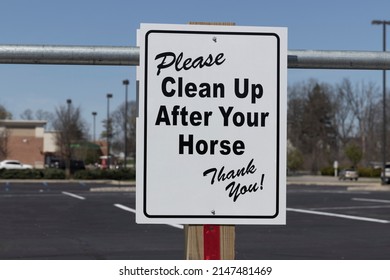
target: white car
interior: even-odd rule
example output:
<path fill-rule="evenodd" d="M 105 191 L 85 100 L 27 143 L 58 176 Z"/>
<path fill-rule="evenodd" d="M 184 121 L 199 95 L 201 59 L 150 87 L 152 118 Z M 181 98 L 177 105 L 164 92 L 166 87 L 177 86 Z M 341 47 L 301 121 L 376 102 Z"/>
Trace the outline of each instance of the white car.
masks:
<path fill-rule="evenodd" d="M 20 162 L 16 160 L 5 160 L 0 162 L 0 170 L 7 169 L 32 169 L 32 166 L 27 164 L 23 164 Z"/>
<path fill-rule="evenodd" d="M 347 180 L 345 179 L 353 180 L 357 181 L 359 176 L 357 171 L 353 169 L 345 169 L 341 171 L 339 175 L 339 180 Z"/>
<path fill-rule="evenodd" d="M 390 164 L 386 164 L 385 167 L 385 173 L 381 172 L 381 177 L 382 181 L 384 184 L 388 184 L 390 181 Z"/>

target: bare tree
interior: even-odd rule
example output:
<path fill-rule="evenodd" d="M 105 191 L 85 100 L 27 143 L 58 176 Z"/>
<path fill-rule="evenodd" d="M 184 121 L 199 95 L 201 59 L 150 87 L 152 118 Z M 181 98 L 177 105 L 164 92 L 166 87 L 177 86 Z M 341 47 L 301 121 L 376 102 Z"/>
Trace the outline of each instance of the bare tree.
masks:
<path fill-rule="evenodd" d="M 124 132 L 127 131 L 127 147 L 128 155 L 135 155 L 136 121 L 137 107 L 135 101 L 129 101 L 128 106 L 127 118 L 126 115 L 125 108 L 125 103 L 121 104 L 112 114 L 113 138 L 113 148 L 118 151 L 125 151 L 125 146 L 124 148 L 125 143 L 124 139 L 125 137 Z M 126 122 L 127 128 L 128 129 L 124 129 L 124 128 Z M 128 121 L 124 121 L 126 117 Z"/>
<path fill-rule="evenodd" d="M 54 119 L 55 117 L 53 113 L 40 109 L 35 112 L 35 115 L 34 113 L 31 109 L 27 109 L 23 111 L 23 112 L 20 116 L 21 119 L 26 120 L 43 120 L 47 121 L 46 125 L 46 129 L 49 130 L 53 129 L 53 125 Z"/>
<path fill-rule="evenodd" d="M 56 141 L 59 148 L 62 159 L 65 161 L 66 173 L 69 178 L 70 175 L 70 164 L 73 157 L 73 150 L 76 143 L 85 139 L 86 132 L 85 131 L 86 126 L 84 121 L 81 116 L 81 111 L 79 107 L 74 107 L 70 101 L 67 106 L 62 105 L 56 109 L 56 117 L 54 121 L 53 126 L 57 133 Z"/>
<path fill-rule="evenodd" d="M 25 109 L 21 115 L 20 113 L 20 118 L 23 120 L 32 120 L 34 119 L 33 115 L 33 111 L 30 109 L 26 109 L 26 111 Z"/>
<path fill-rule="evenodd" d="M 12 119 L 12 114 L 8 111 L 7 110 L 4 106 L 0 104 L 0 120 L 11 119 Z"/>
<path fill-rule="evenodd" d="M 339 124 L 338 129 L 340 138 L 342 141 L 343 145 L 345 145 L 354 138 L 360 138 L 359 144 L 362 150 L 363 158 L 366 162 L 375 159 L 379 155 L 375 152 L 376 146 L 377 132 L 375 128 L 380 120 L 380 114 L 378 114 L 379 90 L 372 82 L 367 85 L 363 82 L 354 86 L 353 87 L 349 79 L 344 79 L 341 84 L 337 86 L 339 100 L 337 109 Z"/>
<path fill-rule="evenodd" d="M 335 126 L 333 93 L 331 86 L 324 84 L 320 84 L 313 80 L 308 83 L 304 83 L 289 89 L 288 114 L 288 137 L 291 142 L 304 156 L 306 165 L 311 171 L 316 172 L 324 165 L 327 165 L 334 160 L 337 149 L 337 135 Z"/>
<path fill-rule="evenodd" d="M 9 131 L 5 128 L 7 127 L 0 127 L 0 159 L 4 159 L 8 157 L 8 149 Z M 12 119 L 12 114 L 6 110 L 6 108 L 2 105 L 0 103 L 0 120 Z"/>
<path fill-rule="evenodd" d="M 35 112 L 35 119 L 40 120 L 45 120 L 47 121 L 46 125 L 46 129 L 49 130 L 53 129 L 53 125 L 55 117 L 55 115 L 51 112 L 40 109 Z"/>
<path fill-rule="evenodd" d="M 0 160 L 3 160 L 7 158 L 8 156 L 8 149 L 9 131 L 5 128 L 1 129 L 0 130 Z"/>
<path fill-rule="evenodd" d="M 356 131 L 356 117 L 351 106 L 349 102 L 350 98 L 349 92 L 353 92 L 351 84 L 348 80 L 344 80 L 340 86 L 338 84 L 335 99 L 335 119 L 337 126 L 338 136 L 342 146 L 343 146 L 355 135 Z"/>

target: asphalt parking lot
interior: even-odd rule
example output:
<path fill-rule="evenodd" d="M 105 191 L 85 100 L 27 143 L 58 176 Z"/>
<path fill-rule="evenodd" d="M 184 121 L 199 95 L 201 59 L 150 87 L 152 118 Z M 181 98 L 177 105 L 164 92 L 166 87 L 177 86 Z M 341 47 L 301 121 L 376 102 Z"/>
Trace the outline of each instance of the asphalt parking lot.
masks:
<path fill-rule="evenodd" d="M 0 183 L 0 259 L 175 259 L 184 259 L 184 233 L 181 225 L 135 225 L 135 193 L 129 184 L 119 184 L 84 182 L 19 182 L 5 181 Z M 236 226 L 236 259 L 390 259 L 390 191 L 373 182 L 343 183 L 312 182 L 312 178 L 290 182 L 287 188 L 287 226 Z"/>
<path fill-rule="evenodd" d="M 255 241 L 253 249 L 249 244 L 242 243 L 238 257 L 245 259 L 317 259 L 321 260 L 328 259 L 390 259 L 390 236 L 390 192 L 359 190 L 349 191 L 347 186 L 297 185 L 288 185 L 287 198 L 287 225 L 279 227 L 265 226 L 245 227 L 245 233 L 238 227 L 238 244 L 242 239 L 251 238 Z"/>

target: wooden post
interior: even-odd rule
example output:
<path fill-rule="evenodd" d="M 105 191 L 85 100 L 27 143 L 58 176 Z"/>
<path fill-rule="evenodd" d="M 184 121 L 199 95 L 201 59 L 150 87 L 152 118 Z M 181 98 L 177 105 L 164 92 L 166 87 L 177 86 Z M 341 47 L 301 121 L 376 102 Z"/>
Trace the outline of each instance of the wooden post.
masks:
<path fill-rule="evenodd" d="M 235 260 L 235 225 L 185 225 L 185 259 L 190 260 L 210 260 L 214 259 L 229 260 Z"/>
<path fill-rule="evenodd" d="M 204 259 L 203 238 L 203 226 L 201 225 L 186 225 L 184 226 L 185 236 L 185 259 L 188 260 L 202 260 Z"/>
<path fill-rule="evenodd" d="M 218 259 L 225 260 L 233 260 L 235 257 L 235 225 L 185 225 L 185 258 L 188 260 L 214 260 Z M 215 25 L 234 26 L 236 23 L 228 22 L 190 22 L 191 25 Z"/>
<path fill-rule="evenodd" d="M 221 248 L 221 259 L 226 260 L 234 260 L 235 258 L 235 226 L 233 225 L 223 225 L 220 230 L 221 238 L 220 236 Z"/>

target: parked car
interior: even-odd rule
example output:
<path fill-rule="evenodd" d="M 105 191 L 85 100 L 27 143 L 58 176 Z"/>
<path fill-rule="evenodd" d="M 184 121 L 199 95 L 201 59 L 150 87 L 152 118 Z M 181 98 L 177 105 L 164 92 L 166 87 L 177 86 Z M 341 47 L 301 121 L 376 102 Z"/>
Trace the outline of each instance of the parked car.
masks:
<path fill-rule="evenodd" d="M 347 179 L 351 180 L 355 180 L 357 181 L 359 176 L 357 171 L 353 169 L 343 169 L 339 174 L 339 180 L 347 180 Z"/>
<path fill-rule="evenodd" d="M 388 184 L 390 181 L 390 164 L 386 164 L 385 166 L 385 170 L 384 175 L 382 171 L 381 173 L 381 179 L 383 183 Z"/>
<path fill-rule="evenodd" d="M 23 164 L 19 161 L 15 160 L 4 160 L 0 162 L 0 170 L 9 169 L 32 169 L 32 166 L 27 164 Z"/>

